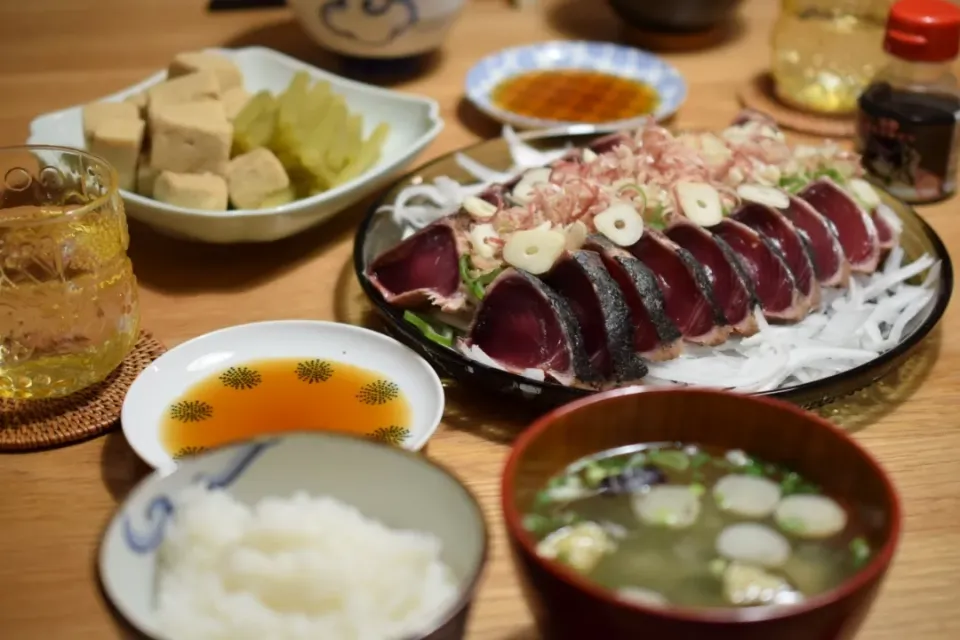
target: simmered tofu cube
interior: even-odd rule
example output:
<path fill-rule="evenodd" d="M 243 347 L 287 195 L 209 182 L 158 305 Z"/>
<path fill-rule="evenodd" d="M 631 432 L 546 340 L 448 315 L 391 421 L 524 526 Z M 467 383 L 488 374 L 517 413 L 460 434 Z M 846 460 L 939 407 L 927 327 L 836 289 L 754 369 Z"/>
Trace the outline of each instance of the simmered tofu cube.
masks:
<path fill-rule="evenodd" d="M 136 184 L 137 166 L 144 134 L 145 124 L 141 119 L 132 120 L 121 118 L 102 121 L 95 130 L 90 145 L 91 152 L 102 157 L 113 166 L 118 175 L 118 187 L 125 190 L 133 190 Z"/>
<path fill-rule="evenodd" d="M 151 112 L 151 142 L 150 165 L 158 170 L 179 173 L 211 173 L 219 175 L 226 175 L 233 134 L 232 126 L 226 119 L 221 102 L 207 101 L 166 106 Z"/>
<path fill-rule="evenodd" d="M 146 92 L 138 92 L 138 93 L 131 95 L 124 99 L 124 102 L 131 104 L 137 107 L 140 115 L 143 118 L 146 114 L 148 100 Z"/>
<path fill-rule="evenodd" d="M 211 71 L 206 70 L 182 76 L 154 85 L 148 89 L 148 109 L 151 113 L 155 110 L 166 106 L 193 102 L 204 99 L 219 99 L 222 92 L 216 75 Z"/>
<path fill-rule="evenodd" d="M 227 184 L 222 176 L 210 174 L 185 174 L 163 171 L 157 178 L 154 185 L 153 196 L 156 200 L 181 207 L 213 211 L 219 211 L 226 210 L 228 205 Z"/>
<path fill-rule="evenodd" d="M 127 120 L 136 121 L 140 119 L 139 110 L 135 105 L 127 102 L 101 102 L 89 104 L 83 107 L 82 113 L 85 142 L 89 145 L 95 129 L 101 123 L 107 120 Z"/>
<path fill-rule="evenodd" d="M 205 70 L 213 72 L 217 76 L 221 91 L 225 92 L 233 88 L 243 87 L 243 78 L 239 67 L 231 60 L 223 55 L 207 52 L 184 52 L 177 55 L 172 62 L 168 70 L 168 78 L 174 78 Z"/>
<path fill-rule="evenodd" d="M 230 161 L 227 173 L 227 179 L 230 200 L 237 209 L 259 209 L 271 196 L 287 189 L 290 184 L 289 178 L 279 159 L 267 148 L 257 148 Z"/>
<path fill-rule="evenodd" d="M 228 120 L 233 121 L 250 99 L 250 95 L 246 90 L 241 87 L 236 87 L 225 92 L 222 97 L 223 106 Z"/>
<path fill-rule="evenodd" d="M 160 173 L 149 164 L 149 156 L 145 154 L 140 157 L 137 167 L 136 182 L 136 192 L 147 197 L 153 197 L 155 183 Z"/>

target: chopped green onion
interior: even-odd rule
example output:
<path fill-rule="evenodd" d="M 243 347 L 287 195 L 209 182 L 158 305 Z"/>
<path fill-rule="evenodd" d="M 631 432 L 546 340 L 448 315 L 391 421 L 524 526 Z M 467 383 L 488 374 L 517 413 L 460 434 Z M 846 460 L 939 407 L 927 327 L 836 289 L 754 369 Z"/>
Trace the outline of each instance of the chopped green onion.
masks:
<path fill-rule="evenodd" d="M 697 469 L 703 466 L 707 463 L 712 459 L 711 455 L 707 453 L 702 451 L 698 451 L 690 457 L 690 465 L 693 469 Z"/>
<path fill-rule="evenodd" d="M 445 326 L 439 329 L 435 327 L 433 323 L 425 318 L 411 311 L 407 310 L 403 316 L 405 320 L 419 329 L 426 338 L 436 343 L 446 347 L 452 347 L 454 337 L 452 328 Z"/>
<path fill-rule="evenodd" d="M 695 495 L 700 496 L 705 493 L 705 486 L 699 483 L 694 483 L 689 486 L 691 491 Z"/>
<path fill-rule="evenodd" d="M 857 537 L 851 541 L 849 546 L 853 559 L 854 565 L 858 568 L 863 566 L 869 559 L 871 555 L 869 544 L 864 537 Z"/>
<path fill-rule="evenodd" d="M 484 296 L 484 288 L 477 280 L 470 276 L 471 261 L 469 256 L 465 254 L 460 257 L 459 264 L 459 271 L 461 279 L 477 300 L 482 300 Z"/>
<path fill-rule="evenodd" d="M 789 533 L 793 533 L 798 534 L 803 532 L 805 528 L 803 521 L 797 518 L 785 518 L 778 521 L 778 523 L 782 529 Z"/>
<path fill-rule="evenodd" d="M 804 480 L 802 476 L 794 472 L 788 472 L 783 475 L 780 483 L 781 487 L 781 491 L 784 496 L 796 494 L 805 494 L 818 493 L 818 486 Z"/>
<path fill-rule="evenodd" d="M 608 470 L 596 462 L 591 460 L 583 469 L 583 475 L 584 481 L 589 488 L 596 488 L 602 480 L 611 475 Z"/>
<path fill-rule="evenodd" d="M 779 186 L 785 190 L 792 193 L 796 193 L 806 185 L 807 181 L 803 176 L 797 175 L 793 175 L 791 176 L 782 176 L 779 181 Z"/>
<path fill-rule="evenodd" d="M 677 450 L 665 450 L 653 449 L 648 453 L 648 458 L 651 463 L 657 466 L 682 472 L 689 468 L 690 464 L 690 459 L 685 452 Z"/>
<path fill-rule="evenodd" d="M 633 468 L 643 466 L 647 461 L 647 456 L 645 452 L 641 451 L 632 455 L 628 460 L 626 466 L 628 468 Z"/>
<path fill-rule="evenodd" d="M 841 185 L 845 184 L 846 180 L 842 174 L 834 168 L 828 167 L 822 167 L 814 172 L 814 178 L 817 178 L 825 176 L 830 178 L 834 181 Z"/>
<path fill-rule="evenodd" d="M 635 191 L 642 200 L 642 207 L 640 213 L 641 213 L 647 208 L 647 198 L 645 190 L 639 184 L 633 183 L 622 185 L 617 191 L 617 195 L 620 196 L 626 191 Z"/>
<path fill-rule="evenodd" d="M 504 269 L 503 267 L 499 267 L 487 272 L 482 274 L 475 279 L 475 282 L 482 286 L 485 289 L 496 277 L 500 275 Z"/>
<path fill-rule="evenodd" d="M 659 204 L 653 208 L 650 216 L 645 219 L 645 224 L 656 230 L 662 230 L 667 226 L 663 217 L 664 211 L 664 206 Z"/>

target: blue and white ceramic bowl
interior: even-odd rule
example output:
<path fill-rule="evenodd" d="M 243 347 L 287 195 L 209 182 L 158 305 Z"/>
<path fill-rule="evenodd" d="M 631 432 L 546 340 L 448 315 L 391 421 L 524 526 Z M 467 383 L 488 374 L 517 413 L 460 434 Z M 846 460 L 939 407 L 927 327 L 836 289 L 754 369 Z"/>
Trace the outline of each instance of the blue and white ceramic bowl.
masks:
<path fill-rule="evenodd" d="M 358 508 L 363 514 L 391 528 L 432 533 L 442 541 L 441 559 L 450 567 L 458 583 L 459 597 L 432 628 L 412 640 L 453 640 L 462 638 L 468 612 L 487 554 L 488 534 L 481 508 L 467 488 L 448 471 L 420 455 L 358 437 L 321 432 L 291 434 L 227 446 L 184 461 L 175 472 L 165 476 L 155 471 L 130 492 L 106 529 L 99 553 L 99 572 L 104 591 L 117 610 L 140 631 L 157 640 L 174 640 L 159 633 L 155 608 L 158 554 L 169 522 L 175 515 L 175 498 L 187 486 L 201 484 L 228 491 L 234 498 L 251 505 L 266 497 L 289 497 L 302 490 L 313 496 L 328 496 Z"/>
<path fill-rule="evenodd" d="M 305 30 L 320 46 L 348 56 L 383 59 L 400 58 L 426 53 L 440 47 L 462 10 L 465 0 L 289 0 L 289 4 Z"/>
<path fill-rule="evenodd" d="M 466 95 L 469 101 L 481 111 L 499 121 L 524 129 L 542 129 L 574 125 L 579 123 L 529 117 L 499 108 L 493 103 L 492 94 L 495 87 L 508 78 L 522 73 L 553 69 L 565 69 L 602 72 L 648 83 L 656 90 L 660 100 L 657 109 L 652 115 L 660 121 L 674 114 L 685 101 L 687 94 L 687 85 L 679 71 L 663 59 L 645 51 L 609 43 L 581 41 L 554 41 L 502 50 L 480 61 L 468 72 L 466 80 Z M 599 127 L 605 129 L 629 128 L 642 122 L 643 117 L 606 123 Z"/>

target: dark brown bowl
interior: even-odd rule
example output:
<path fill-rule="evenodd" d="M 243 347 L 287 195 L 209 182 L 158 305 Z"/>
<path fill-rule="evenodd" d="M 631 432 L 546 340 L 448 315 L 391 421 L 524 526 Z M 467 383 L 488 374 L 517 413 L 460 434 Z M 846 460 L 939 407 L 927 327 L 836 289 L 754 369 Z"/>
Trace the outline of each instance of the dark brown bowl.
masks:
<path fill-rule="evenodd" d="M 826 421 L 785 402 L 718 391 L 686 389 L 650 390 L 634 387 L 598 394 L 566 405 L 537 420 L 515 443 L 502 478 L 502 503 L 510 544 L 527 599 L 543 637 L 559 640 L 661 638 L 673 640 L 840 640 L 852 638 L 865 618 L 892 559 L 900 535 L 901 509 L 897 493 L 879 463 L 848 435 Z M 536 541 L 522 527 L 522 515 L 549 478 L 583 456 L 629 444 L 677 441 L 742 450 L 772 462 L 787 465 L 825 488 L 825 493 L 858 507 L 874 556 L 868 565 L 837 588 L 795 606 L 717 609 L 667 608 L 657 609 L 621 602 L 611 592 L 556 563 L 542 559 L 535 552 Z"/>
<path fill-rule="evenodd" d="M 651 31 L 693 32 L 706 30 L 717 25 L 731 16 L 742 0 L 608 0 L 611 6 L 624 22 L 635 28 Z"/>

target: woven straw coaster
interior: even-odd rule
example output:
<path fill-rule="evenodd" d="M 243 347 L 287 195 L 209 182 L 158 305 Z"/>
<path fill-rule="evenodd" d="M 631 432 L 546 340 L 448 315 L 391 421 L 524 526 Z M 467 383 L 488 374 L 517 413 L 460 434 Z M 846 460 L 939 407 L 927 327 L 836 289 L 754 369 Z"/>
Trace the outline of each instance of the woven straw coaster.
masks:
<path fill-rule="evenodd" d="M 821 116 L 796 110 L 782 103 L 774 94 L 772 78 L 769 73 L 763 73 L 752 78 L 738 88 L 738 95 L 744 106 L 766 113 L 782 127 L 803 133 L 830 138 L 849 138 L 855 136 L 855 120 L 851 117 L 839 117 Z"/>
<path fill-rule="evenodd" d="M 125 395 L 134 380 L 146 367 L 164 352 L 165 348 L 147 332 L 141 332 L 139 339 L 131 352 L 116 370 L 104 381 L 63 398 L 35 400 L 0 400 L 0 451 L 27 451 L 64 445 L 95 437 L 111 429 L 119 420 Z"/>

